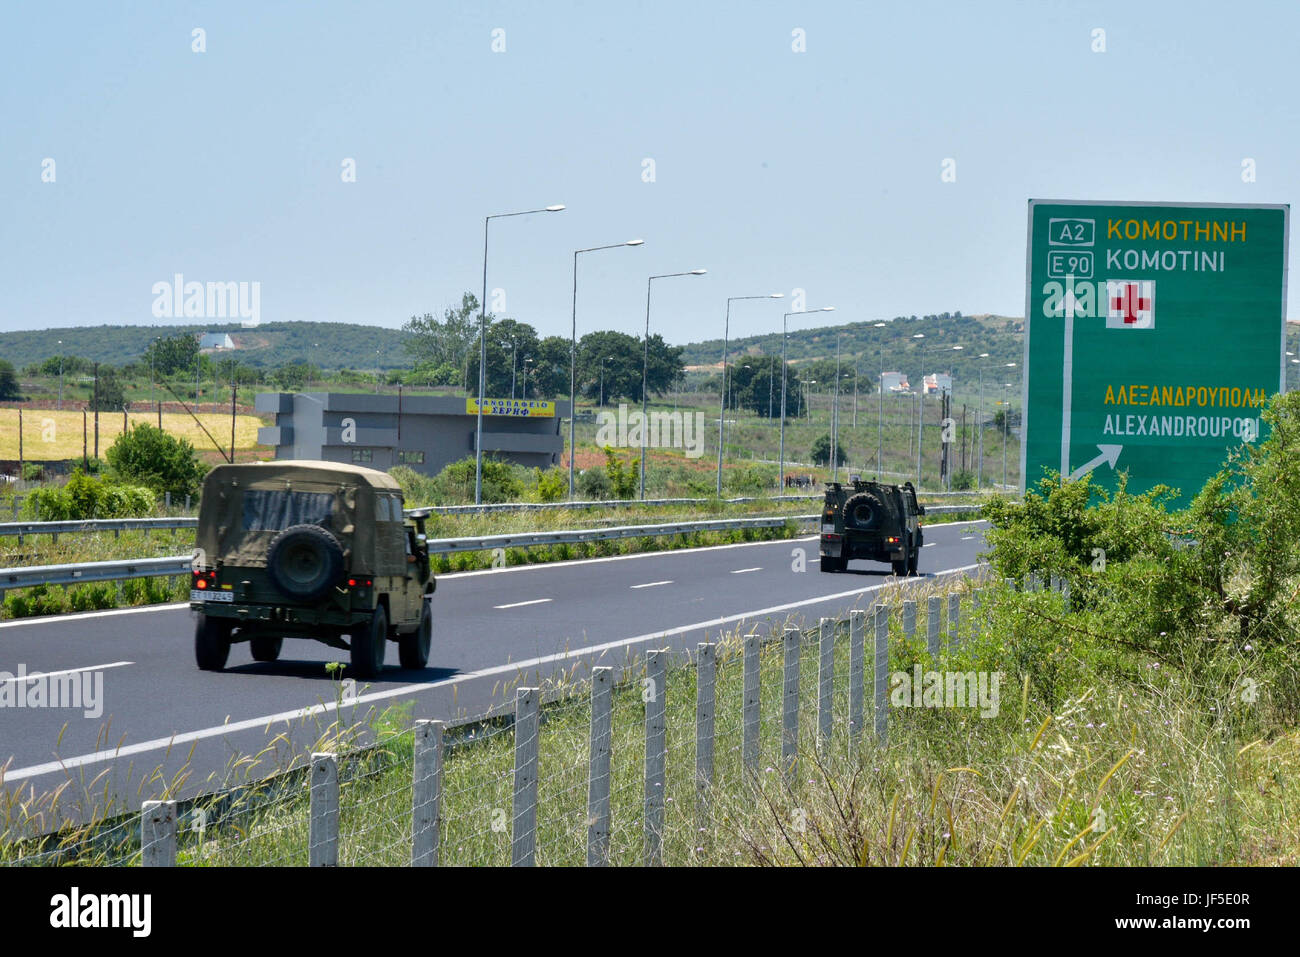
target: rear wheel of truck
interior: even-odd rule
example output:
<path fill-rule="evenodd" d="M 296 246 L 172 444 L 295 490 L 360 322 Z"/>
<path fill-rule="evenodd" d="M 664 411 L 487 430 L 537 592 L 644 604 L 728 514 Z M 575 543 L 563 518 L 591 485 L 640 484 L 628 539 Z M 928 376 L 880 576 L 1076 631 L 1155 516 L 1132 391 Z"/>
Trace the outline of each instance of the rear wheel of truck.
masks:
<path fill-rule="evenodd" d="M 826 556 L 821 556 L 820 561 L 820 572 L 837 572 L 841 570 L 839 566 L 839 560 L 835 558 Z"/>
<path fill-rule="evenodd" d="M 196 663 L 201 670 L 218 671 L 225 667 L 230 650 L 232 626 L 229 622 L 219 619 L 209 618 L 206 614 L 198 613 L 195 630 L 195 651 Z"/>
<path fill-rule="evenodd" d="M 351 667 L 355 677 L 368 680 L 376 678 L 383 669 L 385 658 L 388 629 L 387 615 L 383 604 L 374 609 L 369 625 L 357 625 L 351 636 Z"/>
<path fill-rule="evenodd" d="M 912 550 L 907 561 L 907 574 L 913 576 L 918 575 L 919 557 L 920 548 L 918 547 Z"/>
<path fill-rule="evenodd" d="M 900 577 L 904 577 L 908 574 L 909 564 L 909 560 L 905 558 L 898 560 L 892 561 L 891 564 L 893 575 Z"/>
<path fill-rule="evenodd" d="M 399 660 L 402 668 L 410 670 L 421 669 L 427 665 L 431 647 L 432 621 L 431 604 L 427 596 L 423 599 L 419 626 L 416 630 L 399 638 Z"/>
<path fill-rule="evenodd" d="M 283 642 L 283 636 L 255 635 L 250 640 L 250 648 L 253 659 L 259 662 L 273 662 L 277 660 L 281 653 Z"/>

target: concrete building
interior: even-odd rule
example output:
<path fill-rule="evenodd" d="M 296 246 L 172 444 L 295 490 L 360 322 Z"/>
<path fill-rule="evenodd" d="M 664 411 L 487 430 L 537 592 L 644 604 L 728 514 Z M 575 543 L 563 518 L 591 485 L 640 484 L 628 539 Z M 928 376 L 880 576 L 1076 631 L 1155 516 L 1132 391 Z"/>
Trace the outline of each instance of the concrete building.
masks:
<path fill-rule="evenodd" d="M 934 373 L 923 377 L 925 395 L 952 394 L 952 378 L 950 374 L 944 373 Z"/>
<path fill-rule="evenodd" d="M 449 464 L 475 454 L 476 399 L 443 397 L 331 393 L 263 393 L 256 396 L 255 411 L 274 414 L 275 426 L 259 428 L 258 443 L 274 446 L 276 459 L 308 459 L 354 463 L 381 470 L 404 464 L 423 474 L 435 475 Z M 483 417 L 483 452 L 528 467 L 547 468 L 559 464 L 565 444 L 560 425 L 569 412 L 569 403 L 560 401 L 488 399 Z"/>
<path fill-rule="evenodd" d="M 900 393 L 910 391 L 910 386 L 905 374 L 898 372 L 884 372 L 881 381 L 882 391 L 890 393 Z"/>
<path fill-rule="evenodd" d="M 234 342 L 231 336 L 225 333 L 208 332 L 201 335 L 199 346 L 200 350 L 217 349 L 234 349 Z"/>

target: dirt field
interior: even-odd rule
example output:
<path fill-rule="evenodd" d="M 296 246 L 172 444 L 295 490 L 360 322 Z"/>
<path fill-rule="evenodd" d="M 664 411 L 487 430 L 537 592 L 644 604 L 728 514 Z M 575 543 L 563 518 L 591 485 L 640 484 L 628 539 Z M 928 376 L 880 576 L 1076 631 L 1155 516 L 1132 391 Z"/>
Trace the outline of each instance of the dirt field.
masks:
<path fill-rule="evenodd" d="M 28 461 L 59 460 L 82 456 L 83 424 L 81 411 L 23 410 L 23 458 Z M 188 414 L 163 412 L 162 425 L 167 432 L 188 439 L 200 453 L 213 449 L 213 444 Z M 13 408 L 0 409 L 0 459 L 17 459 L 19 455 L 18 410 Z M 123 430 L 123 413 L 100 412 L 99 417 L 99 445 L 101 458 Z M 238 451 L 256 449 L 257 428 L 263 423 L 256 417 L 249 415 L 236 416 L 235 446 Z M 230 441 L 230 415 L 202 413 L 199 418 L 217 441 L 228 449 Z M 156 413 L 142 412 L 127 415 L 131 426 L 138 422 L 157 423 Z M 94 413 L 87 413 L 87 449 L 94 455 Z"/>

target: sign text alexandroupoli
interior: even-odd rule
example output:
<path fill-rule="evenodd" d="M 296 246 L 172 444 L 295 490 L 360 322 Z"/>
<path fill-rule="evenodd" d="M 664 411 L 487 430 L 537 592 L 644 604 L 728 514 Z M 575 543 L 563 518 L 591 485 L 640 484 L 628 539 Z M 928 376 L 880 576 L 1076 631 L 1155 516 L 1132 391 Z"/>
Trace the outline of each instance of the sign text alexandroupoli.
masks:
<path fill-rule="evenodd" d="M 1263 426 L 1260 413 L 1270 396 L 1284 387 L 1284 320 L 1289 207 L 1080 202 L 1031 200 L 1029 208 L 1022 474 L 1032 487 L 1049 469 L 1075 479 L 1091 471 L 1096 482 L 1113 488 L 1115 469 L 1128 469 L 1132 491 L 1163 484 L 1179 488 L 1184 503 L 1218 470 L 1232 446 L 1259 440 Z"/>

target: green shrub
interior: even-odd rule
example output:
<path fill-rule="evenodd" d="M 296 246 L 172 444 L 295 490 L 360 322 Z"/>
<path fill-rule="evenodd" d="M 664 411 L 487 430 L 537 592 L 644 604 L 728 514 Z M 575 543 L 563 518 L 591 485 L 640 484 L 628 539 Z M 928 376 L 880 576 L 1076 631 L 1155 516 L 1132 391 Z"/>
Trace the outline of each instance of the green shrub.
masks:
<path fill-rule="evenodd" d="M 568 473 L 563 469 L 553 467 L 545 471 L 534 469 L 534 482 L 532 490 L 532 497 L 539 502 L 554 502 L 566 499 L 568 492 Z"/>
<path fill-rule="evenodd" d="M 118 437 L 107 453 L 107 460 L 116 478 L 129 483 L 143 485 L 162 495 L 170 492 L 174 499 L 198 495 L 202 479 L 208 467 L 199 460 L 194 447 L 186 440 L 172 435 L 147 423 L 141 422 Z"/>
<path fill-rule="evenodd" d="M 611 486 L 611 491 L 614 498 L 618 500 L 629 500 L 637 496 L 639 489 L 639 462 L 633 461 L 627 464 L 617 457 L 611 448 L 606 447 L 604 451 L 606 458 L 605 471 Z"/>
<path fill-rule="evenodd" d="M 28 515 L 46 521 L 64 521 L 103 518 L 143 517 L 152 513 L 155 503 L 154 494 L 147 488 L 112 483 L 106 479 L 96 479 L 86 475 L 78 467 L 64 486 L 47 486 L 31 491 L 25 509 Z"/>
<path fill-rule="evenodd" d="M 12 618 L 19 618 L 59 614 L 65 611 L 63 589 L 57 586 L 38 585 L 7 595 L 3 604 Z"/>
<path fill-rule="evenodd" d="M 579 475 L 576 484 L 579 495 L 582 499 L 590 501 L 608 499 L 613 496 L 613 487 L 603 466 L 596 466 L 585 470 Z"/>

